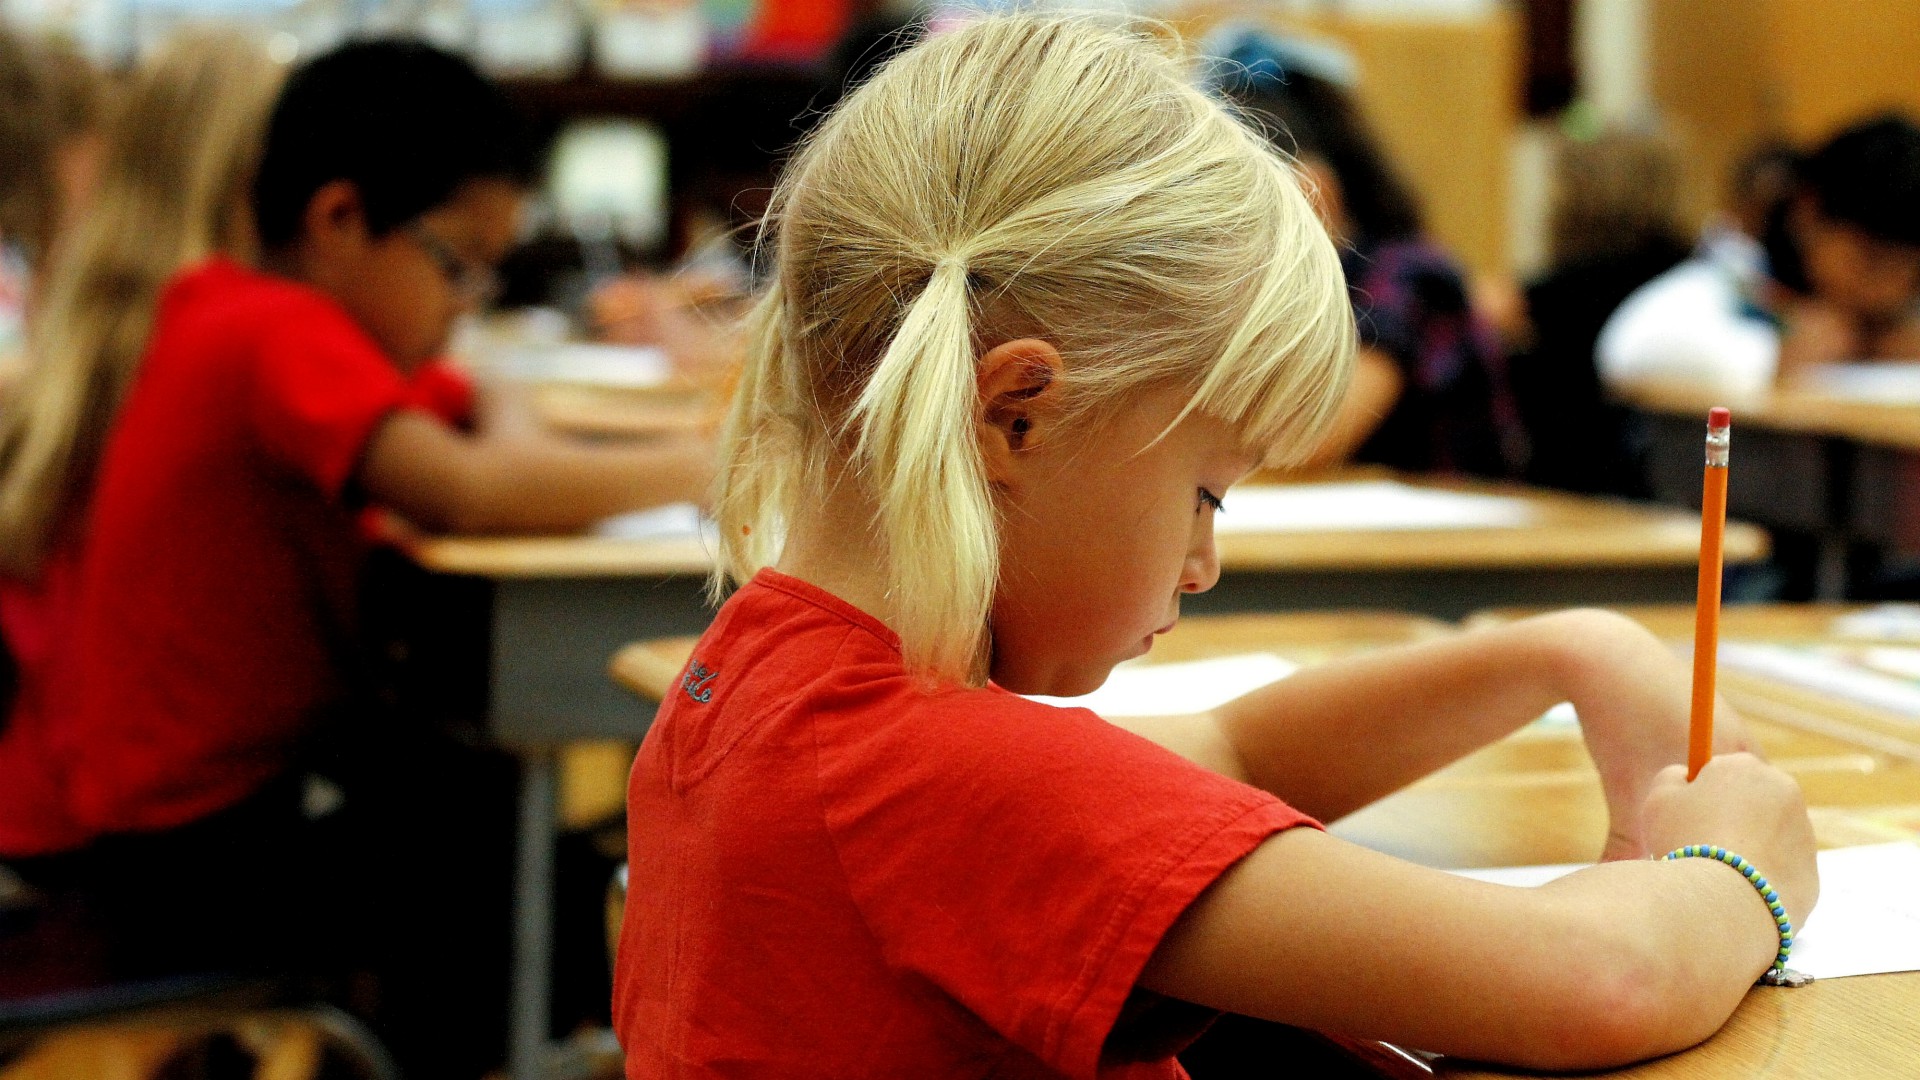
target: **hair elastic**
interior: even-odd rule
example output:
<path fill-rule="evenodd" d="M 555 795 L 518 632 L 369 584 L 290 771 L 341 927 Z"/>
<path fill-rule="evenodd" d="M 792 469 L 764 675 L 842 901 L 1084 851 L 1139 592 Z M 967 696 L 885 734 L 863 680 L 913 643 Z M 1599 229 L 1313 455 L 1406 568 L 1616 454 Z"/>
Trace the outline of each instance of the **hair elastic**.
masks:
<path fill-rule="evenodd" d="M 1759 980 L 1761 984 L 1777 986 L 1800 986 L 1812 981 L 1811 977 L 1786 969 L 1793 943 L 1793 931 L 1790 919 L 1776 891 L 1759 871 L 1742 856 L 1715 845 L 1687 845 L 1666 854 L 1664 860 L 1692 857 L 1708 858 L 1723 862 L 1741 873 L 1760 893 L 1775 921 L 1779 936 L 1779 949 L 1773 965 Z"/>

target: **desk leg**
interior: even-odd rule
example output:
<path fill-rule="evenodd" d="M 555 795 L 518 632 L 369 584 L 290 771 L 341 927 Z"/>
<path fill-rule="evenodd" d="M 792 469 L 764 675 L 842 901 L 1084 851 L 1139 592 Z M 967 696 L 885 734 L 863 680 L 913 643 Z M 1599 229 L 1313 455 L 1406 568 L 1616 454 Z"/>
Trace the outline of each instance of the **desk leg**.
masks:
<path fill-rule="evenodd" d="M 552 747 L 523 749 L 516 873 L 514 944 L 509 1036 L 509 1065 L 511 1080 L 538 1080 L 545 1075 L 549 1054 L 552 901 L 557 795 L 557 757 Z"/>
<path fill-rule="evenodd" d="M 1849 545 L 1846 538 L 1824 533 L 1818 541 L 1813 600 L 1837 603 L 1846 600 L 1850 593 L 1851 574 Z"/>

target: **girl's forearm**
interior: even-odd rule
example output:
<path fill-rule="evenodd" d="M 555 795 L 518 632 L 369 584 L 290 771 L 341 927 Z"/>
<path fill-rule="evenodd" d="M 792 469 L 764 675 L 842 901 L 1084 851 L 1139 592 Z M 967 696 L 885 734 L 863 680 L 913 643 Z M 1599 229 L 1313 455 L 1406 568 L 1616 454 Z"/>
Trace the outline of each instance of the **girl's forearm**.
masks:
<path fill-rule="evenodd" d="M 1727 866 L 1707 860 L 1606 863 L 1534 890 L 1492 885 L 1401 862 L 1308 829 L 1276 836 L 1229 871 L 1175 923 L 1144 970 L 1140 984 L 1171 996 L 1266 1019 L 1532 1069 L 1587 1069 L 1615 1066 L 1692 1046 L 1719 1028 L 1766 965 L 1778 940 L 1753 887 Z"/>
<path fill-rule="evenodd" d="M 710 470 L 704 459 L 705 447 L 680 440 L 617 447 L 577 446 L 553 439 L 512 440 L 486 448 L 484 491 L 473 500 L 475 516 L 467 522 L 470 532 L 573 531 L 616 513 L 702 498 Z"/>
<path fill-rule="evenodd" d="M 1219 708 L 1215 718 L 1251 781 L 1323 820 L 1336 820 L 1519 728 L 1569 696 L 1569 689 L 1586 677 L 1578 659 L 1610 617 L 1599 612 L 1564 612 L 1307 669 Z"/>

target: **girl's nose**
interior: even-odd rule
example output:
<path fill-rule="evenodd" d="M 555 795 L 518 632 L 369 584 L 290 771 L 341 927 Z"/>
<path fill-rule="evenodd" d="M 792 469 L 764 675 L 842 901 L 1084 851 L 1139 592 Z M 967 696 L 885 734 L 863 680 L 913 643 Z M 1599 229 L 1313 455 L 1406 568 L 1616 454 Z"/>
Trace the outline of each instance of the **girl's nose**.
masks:
<path fill-rule="evenodd" d="M 1184 564 L 1180 588 L 1182 592 L 1195 594 L 1207 592 L 1217 584 L 1221 572 L 1210 515 L 1203 515 L 1201 524 L 1197 527 L 1194 545 L 1190 550 Z"/>

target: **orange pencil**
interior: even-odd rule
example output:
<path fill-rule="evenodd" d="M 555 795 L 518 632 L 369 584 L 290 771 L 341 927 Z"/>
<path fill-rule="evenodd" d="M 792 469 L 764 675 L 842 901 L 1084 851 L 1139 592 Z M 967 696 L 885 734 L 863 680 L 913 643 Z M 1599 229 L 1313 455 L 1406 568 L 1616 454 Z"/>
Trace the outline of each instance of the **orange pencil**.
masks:
<path fill-rule="evenodd" d="M 1714 407 L 1709 413 L 1704 475 L 1701 538 L 1687 779 L 1692 782 L 1712 755 L 1718 626 L 1721 598 L 1731 412 L 1725 407 Z"/>

